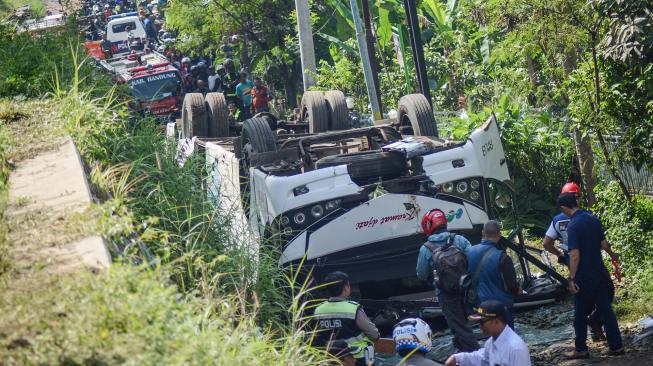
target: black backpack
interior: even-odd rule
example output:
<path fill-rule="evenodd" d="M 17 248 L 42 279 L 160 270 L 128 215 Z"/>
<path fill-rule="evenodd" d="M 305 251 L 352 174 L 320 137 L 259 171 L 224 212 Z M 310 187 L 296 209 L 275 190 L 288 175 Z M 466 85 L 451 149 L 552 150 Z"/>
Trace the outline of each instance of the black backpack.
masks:
<path fill-rule="evenodd" d="M 465 291 L 461 286 L 461 279 L 468 274 L 468 263 L 466 255 L 453 245 L 456 234 L 452 232 L 447 242 L 444 246 L 435 246 L 430 241 L 424 244 L 432 253 L 432 259 L 436 277 L 435 285 L 443 292 L 455 294 L 461 294 Z"/>

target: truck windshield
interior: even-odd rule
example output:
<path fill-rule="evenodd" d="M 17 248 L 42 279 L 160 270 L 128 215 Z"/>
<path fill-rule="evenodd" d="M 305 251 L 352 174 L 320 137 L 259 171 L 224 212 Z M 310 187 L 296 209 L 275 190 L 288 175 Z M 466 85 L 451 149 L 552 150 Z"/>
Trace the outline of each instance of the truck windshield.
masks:
<path fill-rule="evenodd" d="M 181 81 L 178 73 L 173 71 L 159 74 L 146 76 L 128 81 L 134 97 L 142 101 L 147 101 L 158 100 L 172 96 L 178 96 L 181 92 Z"/>

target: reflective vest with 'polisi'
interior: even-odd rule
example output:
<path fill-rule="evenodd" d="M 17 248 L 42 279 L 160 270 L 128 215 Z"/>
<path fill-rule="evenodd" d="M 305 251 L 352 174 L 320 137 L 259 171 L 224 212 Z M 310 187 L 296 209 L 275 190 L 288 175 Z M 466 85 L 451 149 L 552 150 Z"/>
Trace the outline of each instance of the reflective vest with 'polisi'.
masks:
<path fill-rule="evenodd" d="M 365 356 L 365 348 L 374 343 L 356 326 L 356 315 L 360 305 L 352 301 L 339 300 L 333 301 L 329 300 L 324 302 L 315 309 L 314 316 L 317 332 L 315 337 L 319 344 L 326 346 L 337 340 L 342 340 L 347 343 L 351 354 L 354 358 L 361 358 Z"/>

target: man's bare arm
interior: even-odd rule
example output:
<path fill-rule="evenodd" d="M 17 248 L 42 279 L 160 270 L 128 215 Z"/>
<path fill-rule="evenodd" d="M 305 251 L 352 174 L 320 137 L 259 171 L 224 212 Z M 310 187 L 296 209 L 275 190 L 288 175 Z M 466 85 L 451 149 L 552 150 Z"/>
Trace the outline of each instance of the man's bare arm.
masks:
<path fill-rule="evenodd" d="M 557 256 L 559 257 L 563 255 L 557 247 L 556 249 L 555 244 L 554 246 L 555 240 L 554 239 L 550 237 L 545 235 L 545 236 L 542 243 L 545 250 L 546 250 L 552 254 Z"/>
<path fill-rule="evenodd" d="M 577 272 L 580 259 L 580 253 L 578 249 L 573 249 L 569 251 L 570 255 L 570 260 L 569 269 L 570 273 L 569 290 L 572 294 L 576 294 L 578 292 L 578 288 L 575 282 L 575 277 Z"/>
<path fill-rule="evenodd" d="M 609 243 L 604 239 L 601 243 L 601 248 L 614 260 L 618 260 L 618 258 L 617 254 L 613 252 Z"/>
<path fill-rule="evenodd" d="M 580 253 L 578 249 L 573 249 L 569 251 L 570 255 L 570 267 L 569 265 L 570 277 L 571 279 L 575 279 L 576 273 L 577 272 L 580 259 Z"/>

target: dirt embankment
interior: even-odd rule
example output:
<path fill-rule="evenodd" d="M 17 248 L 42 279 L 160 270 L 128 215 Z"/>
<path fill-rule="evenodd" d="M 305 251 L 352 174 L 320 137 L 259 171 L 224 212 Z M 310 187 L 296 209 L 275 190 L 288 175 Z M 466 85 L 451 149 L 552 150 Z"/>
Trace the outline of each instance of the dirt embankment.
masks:
<path fill-rule="evenodd" d="M 608 347 L 606 342 L 593 342 L 588 334 L 588 344 L 591 358 L 582 360 L 566 360 L 564 354 L 574 351 L 573 308 L 573 303 L 566 302 L 531 311 L 517 315 L 517 331 L 529 345 L 533 364 L 538 366 L 551 365 L 576 366 L 587 365 L 653 365 L 653 336 L 641 337 L 642 327 L 637 323 L 620 322 L 620 327 L 625 348 L 627 353 L 623 356 L 607 356 Z"/>

